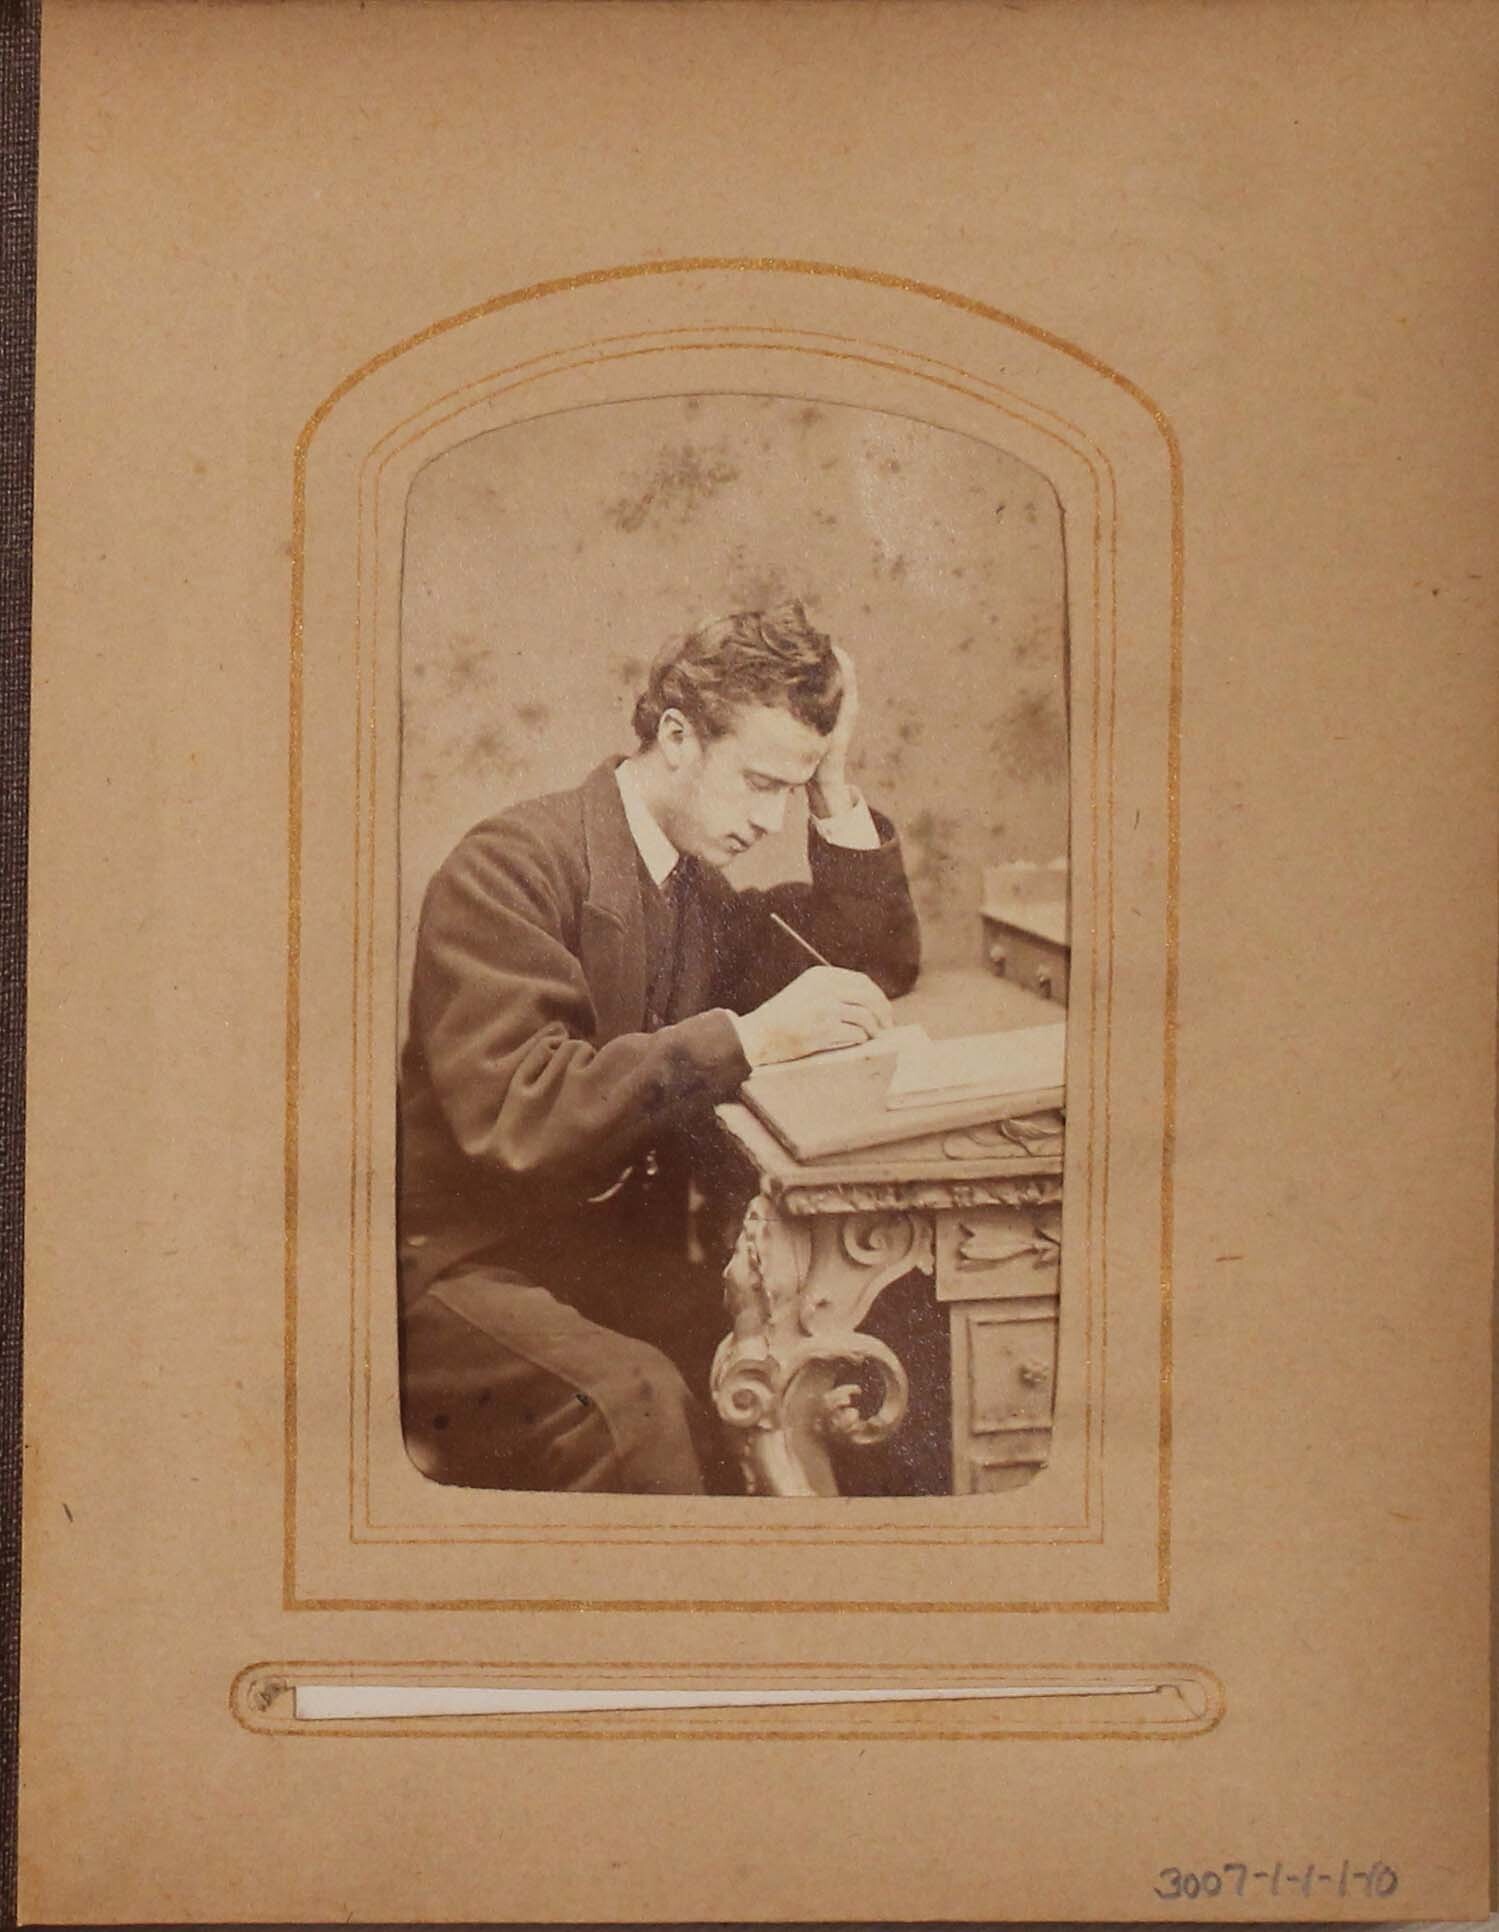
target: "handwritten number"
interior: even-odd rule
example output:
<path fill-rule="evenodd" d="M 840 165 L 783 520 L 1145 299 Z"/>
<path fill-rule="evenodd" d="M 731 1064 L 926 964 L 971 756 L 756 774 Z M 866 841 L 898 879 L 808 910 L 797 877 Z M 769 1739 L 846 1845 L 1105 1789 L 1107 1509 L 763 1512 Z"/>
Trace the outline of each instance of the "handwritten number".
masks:
<path fill-rule="evenodd" d="M 1208 1868 L 1200 1872 L 1171 1866 L 1159 1869 L 1155 1895 L 1162 1900 L 1171 1901 L 1219 1897 L 1228 1888 L 1232 1897 L 1243 1898 L 1251 1878 L 1257 1885 L 1266 1880 L 1271 1896 L 1279 1896 L 1282 1876 L 1290 1886 L 1299 1886 L 1304 1897 L 1309 1897 L 1315 1883 L 1336 1887 L 1340 1896 L 1346 1895 L 1350 1880 L 1363 1883 L 1367 1897 L 1390 1898 L 1399 1887 L 1399 1876 L 1393 1868 L 1376 1859 L 1367 1870 L 1349 1872 L 1349 1861 L 1344 1860 L 1339 1876 L 1319 1870 L 1314 1862 L 1299 1874 L 1284 1874 L 1282 1860 L 1277 1860 L 1273 1870 L 1251 1870 L 1241 1861 L 1224 1861 L 1221 1868 Z"/>

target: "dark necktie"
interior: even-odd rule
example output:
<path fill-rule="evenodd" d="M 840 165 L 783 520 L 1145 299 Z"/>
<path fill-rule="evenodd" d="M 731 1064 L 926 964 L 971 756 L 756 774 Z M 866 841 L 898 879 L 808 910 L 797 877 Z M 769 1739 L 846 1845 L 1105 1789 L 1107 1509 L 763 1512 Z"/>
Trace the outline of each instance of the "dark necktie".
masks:
<path fill-rule="evenodd" d="M 662 885 L 662 894 L 669 909 L 673 929 L 679 928 L 683 910 L 693 889 L 695 862 L 690 856 L 684 854 L 679 857 Z"/>
<path fill-rule="evenodd" d="M 648 957 L 647 1026 L 654 1030 L 672 1019 L 672 998 L 678 970 L 684 907 L 692 889 L 693 861 L 684 855 L 680 857 L 659 887 L 648 884 L 646 890 L 651 894 L 655 904 L 648 903 L 647 927 Z"/>
<path fill-rule="evenodd" d="M 711 1003 L 714 973 L 713 927 L 710 895 L 703 865 L 692 856 L 682 856 L 674 873 L 676 899 L 673 968 L 664 1018 L 673 1023 L 700 1013 Z"/>

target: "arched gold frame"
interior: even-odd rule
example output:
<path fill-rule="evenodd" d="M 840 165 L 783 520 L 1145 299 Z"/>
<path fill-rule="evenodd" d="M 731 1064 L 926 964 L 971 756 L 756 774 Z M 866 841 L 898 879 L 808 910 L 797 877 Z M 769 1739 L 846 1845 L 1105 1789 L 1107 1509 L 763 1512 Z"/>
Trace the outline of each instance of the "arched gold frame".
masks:
<path fill-rule="evenodd" d="M 697 260 L 630 265 L 521 289 L 442 321 L 370 359 L 320 404 L 298 442 L 294 464 L 288 864 L 285 1601 L 290 1608 L 1112 1610 L 1165 1608 L 1170 1582 L 1171 1176 L 1174 1135 L 1182 521 L 1181 460 L 1169 423 L 1137 386 L 1072 344 L 966 296 L 866 271 L 803 262 Z M 1081 1308 L 1086 1406 L 1080 1494 L 1065 1511 L 1042 1489 L 1018 1515 L 999 1498 L 936 1499 L 898 1508 L 854 1498 L 794 1505 L 778 1500 L 523 1497 L 439 1489 L 410 1471 L 395 1439 L 389 1176 L 393 1174 L 395 749 L 398 683 L 399 506 L 417 468 L 457 440 L 545 410 L 661 393 L 748 387 L 907 413 L 998 442 L 1046 472 L 1064 502 L 1072 658 L 1075 998 L 1072 1011 L 1064 1301 Z M 611 1551 L 648 1547 L 664 1581 L 660 1597 L 610 1589 Z M 990 1580 L 1001 1551 L 1007 1588 Z"/>

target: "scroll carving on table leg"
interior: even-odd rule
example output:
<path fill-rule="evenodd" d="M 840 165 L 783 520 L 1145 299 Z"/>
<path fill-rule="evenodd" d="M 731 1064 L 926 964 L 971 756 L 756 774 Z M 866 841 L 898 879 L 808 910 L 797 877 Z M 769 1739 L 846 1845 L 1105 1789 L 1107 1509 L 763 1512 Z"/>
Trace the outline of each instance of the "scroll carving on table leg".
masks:
<path fill-rule="evenodd" d="M 834 1437 L 862 1445 L 884 1440 L 903 1420 L 908 1396 L 906 1372 L 887 1345 L 856 1330 L 882 1288 L 914 1268 L 930 1273 L 934 1265 L 930 1222 L 923 1215 L 872 1213 L 807 1221 L 784 1215 L 763 1192 L 751 1202 L 724 1277 L 732 1327 L 715 1358 L 711 1387 L 718 1412 L 740 1435 L 740 1453 L 751 1493 L 795 1495 L 837 1494 L 828 1445 Z M 849 1380 L 848 1371 L 872 1370 L 881 1386 L 878 1400 L 869 1408 L 863 1383 Z"/>
<path fill-rule="evenodd" d="M 914 1269 L 930 1275 L 934 1267 L 931 1217 L 920 1213 L 871 1211 L 821 1219 L 813 1223 L 813 1267 L 801 1298 L 800 1319 L 809 1335 L 857 1329 L 884 1288 Z"/>

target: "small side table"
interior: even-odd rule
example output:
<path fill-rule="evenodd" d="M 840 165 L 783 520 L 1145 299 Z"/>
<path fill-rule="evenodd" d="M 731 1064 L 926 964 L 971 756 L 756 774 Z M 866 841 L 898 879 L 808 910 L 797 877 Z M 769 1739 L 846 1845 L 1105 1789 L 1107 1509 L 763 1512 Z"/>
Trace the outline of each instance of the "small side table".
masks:
<path fill-rule="evenodd" d="M 725 1277 L 732 1329 L 718 1350 L 712 1378 L 714 1404 L 735 1432 L 750 1493 L 797 1496 L 837 1494 L 829 1440 L 869 1445 L 899 1428 L 909 1400 L 906 1370 L 887 1345 L 859 1328 L 884 1288 L 914 1270 L 926 1275 L 948 1315 L 952 1364 L 954 1494 L 1009 1490 L 1028 1480 L 1048 1459 L 1055 1410 L 1064 1121 L 1060 1110 L 968 1126 L 887 1148 L 798 1162 L 747 1107 L 731 1103 L 718 1110 L 722 1129 L 754 1188 Z M 898 1021 L 919 1020 L 937 1037 L 1005 1025 L 1033 1025 L 1045 1003 L 976 971 L 937 976 L 896 1007 Z M 849 1372 L 871 1371 L 880 1393 L 871 1403 Z"/>

